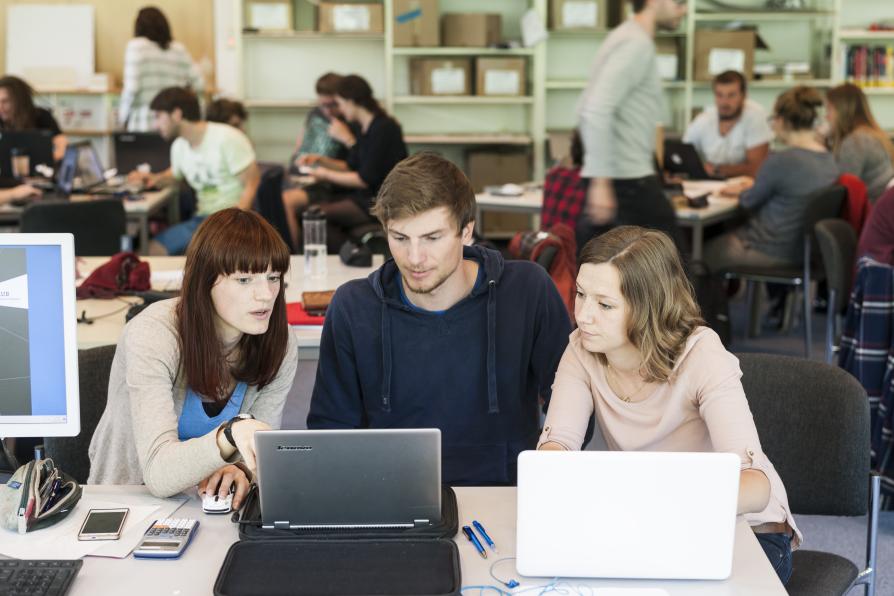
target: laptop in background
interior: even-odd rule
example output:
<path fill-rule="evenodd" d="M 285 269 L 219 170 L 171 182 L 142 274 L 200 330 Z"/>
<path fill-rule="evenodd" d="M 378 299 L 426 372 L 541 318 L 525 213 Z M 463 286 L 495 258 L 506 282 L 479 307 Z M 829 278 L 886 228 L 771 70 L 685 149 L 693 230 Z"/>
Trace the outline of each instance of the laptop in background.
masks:
<path fill-rule="evenodd" d="M 144 166 L 148 167 L 150 173 L 157 173 L 167 170 L 170 166 L 170 151 L 171 143 L 156 133 L 115 132 L 113 136 L 113 141 L 115 160 L 115 166 L 119 174 L 125 175 Z"/>
<path fill-rule="evenodd" d="M 0 130 L 0 178 L 9 179 L 13 178 L 12 155 L 14 151 L 18 151 L 20 155 L 27 155 L 29 159 L 29 176 L 38 176 L 37 165 L 43 165 L 54 168 L 53 149 L 53 134 L 50 130 L 4 131 Z"/>
<path fill-rule="evenodd" d="M 263 527 L 271 528 L 346 528 L 419 527 L 439 524 L 441 517 L 441 437 L 439 429 L 364 429 L 360 430 L 301 430 L 259 431 L 254 436 L 257 458 L 257 478 Z"/>
<path fill-rule="evenodd" d="M 664 147 L 664 169 L 673 174 L 684 174 L 691 180 L 721 180 L 723 177 L 709 175 L 705 169 L 704 164 L 694 145 L 674 140 L 665 140 Z"/>
<path fill-rule="evenodd" d="M 727 579 L 731 573 L 741 458 L 731 453 L 595 452 L 573 452 L 527 451 L 518 458 L 517 571 L 525 576 L 645 579 Z"/>

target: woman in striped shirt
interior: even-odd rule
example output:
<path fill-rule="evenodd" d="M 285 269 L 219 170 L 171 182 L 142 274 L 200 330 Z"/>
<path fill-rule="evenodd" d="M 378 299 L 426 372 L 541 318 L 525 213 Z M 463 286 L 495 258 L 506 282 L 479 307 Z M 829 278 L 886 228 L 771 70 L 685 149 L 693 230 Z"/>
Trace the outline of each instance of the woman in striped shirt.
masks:
<path fill-rule="evenodd" d="M 169 87 L 190 87 L 199 97 L 205 87 L 202 76 L 185 47 L 172 39 L 170 27 L 164 14 L 156 7 L 147 7 L 139 11 L 135 25 L 135 38 L 128 42 L 125 55 L 123 88 L 119 108 L 119 120 L 128 131 L 149 131 L 153 129 L 149 104 L 159 91 Z"/>

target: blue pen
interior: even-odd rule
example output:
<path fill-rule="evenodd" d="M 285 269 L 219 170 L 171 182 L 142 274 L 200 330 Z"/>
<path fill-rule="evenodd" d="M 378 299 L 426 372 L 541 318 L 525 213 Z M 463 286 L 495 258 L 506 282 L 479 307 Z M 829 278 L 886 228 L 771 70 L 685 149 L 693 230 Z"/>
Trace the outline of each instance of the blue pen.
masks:
<path fill-rule="evenodd" d="M 492 539 L 491 539 L 484 528 L 477 520 L 472 522 L 474 527 L 482 537 L 493 552 L 499 554 L 496 546 Z"/>
<path fill-rule="evenodd" d="M 475 535 L 472 530 L 469 526 L 463 526 L 462 530 L 468 539 L 475 547 L 478 552 L 483 558 L 487 559 L 487 555 L 485 550 L 478 539 Z"/>

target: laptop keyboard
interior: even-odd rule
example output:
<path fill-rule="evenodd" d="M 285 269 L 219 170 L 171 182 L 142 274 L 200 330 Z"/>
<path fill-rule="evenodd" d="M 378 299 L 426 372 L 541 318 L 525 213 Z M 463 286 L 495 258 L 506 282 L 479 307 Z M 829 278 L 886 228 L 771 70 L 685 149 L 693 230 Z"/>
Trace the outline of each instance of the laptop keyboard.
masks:
<path fill-rule="evenodd" d="M 34 560 L 0 559 L 0 596 L 61 596 L 67 593 L 82 564 L 82 560 Z"/>

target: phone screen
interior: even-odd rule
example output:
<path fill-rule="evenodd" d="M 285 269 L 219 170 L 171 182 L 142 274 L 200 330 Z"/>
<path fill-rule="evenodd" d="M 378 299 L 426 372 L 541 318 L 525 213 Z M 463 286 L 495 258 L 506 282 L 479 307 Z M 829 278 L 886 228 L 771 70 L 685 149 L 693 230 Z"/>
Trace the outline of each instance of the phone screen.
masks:
<path fill-rule="evenodd" d="M 88 515 L 86 522 L 83 527 L 81 533 L 86 534 L 99 534 L 118 533 L 126 515 L 127 511 L 105 511 L 93 510 Z"/>

